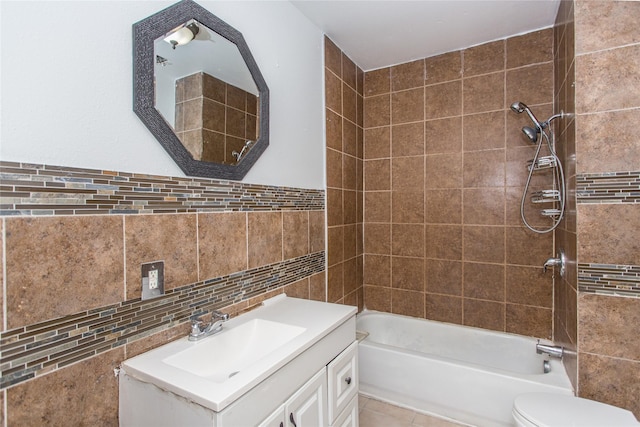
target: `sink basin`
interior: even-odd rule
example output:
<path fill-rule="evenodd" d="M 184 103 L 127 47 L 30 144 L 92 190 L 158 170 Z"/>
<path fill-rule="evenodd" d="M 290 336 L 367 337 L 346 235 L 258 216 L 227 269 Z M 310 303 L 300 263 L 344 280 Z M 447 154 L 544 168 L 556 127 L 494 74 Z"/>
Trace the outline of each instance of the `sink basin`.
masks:
<path fill-rule="evenodd" d="M 167 364 L 204 378 L 216 383 L 223 383 L 244 369 L 252 365 L 304 332 L 306 328 L 262 319 L 254 319 L 240 325 L 203 339 L 199 342 L 194 343 L 192 347 L 164 359 L 163 362 Z"/>

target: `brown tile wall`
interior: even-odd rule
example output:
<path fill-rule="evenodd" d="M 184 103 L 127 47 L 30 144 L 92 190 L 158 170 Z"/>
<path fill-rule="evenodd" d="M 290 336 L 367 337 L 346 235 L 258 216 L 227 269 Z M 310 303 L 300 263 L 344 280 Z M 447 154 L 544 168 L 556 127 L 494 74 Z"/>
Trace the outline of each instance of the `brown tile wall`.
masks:
<path fill-rule="evenodd" d="M 326 124 L 327 232 L 328 283 L 327 301 L 356 305 L 362 310 L 363 300 L 362 272 L 363 268 L 363 79 L 364 73 L 329 38 L 325 36 L 325 70 Z"/>
<path fill-rule="evenodd" d="M 316 190 L 278 188 L 204 179 L 139 176 L 112 172 L 9 163 L 1 164 L 0 239 L 0 264 L 2 321 L 0 325 L 1 369 L 0 415 L 8 425 L 118 425 L 118 391 L 113 369 L 123 360 L 188 334 L 190 318 L 215 308 L 235 314 L 254 307 L 266 298 L 284 292 L 297 297 L 325 300 L 325 228 L 324 195 Z M 166 296 L 141 302 L 141 263 L 164 259 Z M 131 209 L 103 209 L 93 215 L 101 197 L 115 195 L 123 207 L 129 199 Z"/>
<path fill-rule="evenodd" d="M 576 273 L 571 276 L 572 297 L 567 299 L 567 324 L 578 324 L 567 328 L 577 344 L 577 385 L 579 395 L 629 409 L 640 419 L 640 354 L 637 343 L 637 326 L 640 309 L 640 206 L 638 199 L 618 190 L 622 187 L 639 188 L 635 178 L 639 173 L 640 154 L 637 137 L 631 131 L 640 120 L 640 32 L 637 24 L 640 19 L 640 3 L 620 1 L 591 1 L 577 0 L 567 3 L 567 8 L 573 7 L 574 22 L 566 27 L 565 32 L 575 31 L 575 45 L 567 47 L 565 63 L 573 60 L 568 76 L 575 72 L 575 171 L 578 185 L 575 220 L 567 229 L 575 231 L 575 235 L 568 231 L 568 243 L 575 255 L 571 260 L 577 260 L 578 296 L 573 300 Z M 599 186 L 604 189 L 594 196 L 588 187 Z M 601 283 L 594 283 L 593 276 L 602 277 Z M 576 181 L 570 182 L 573 189 Z"/>
<path fill-rule="evenodd" d="M 525 141 L 520 129 L 529 119 L 510 112 L 509 107 L 514 100 L 527 103 L 542 117 L 551 116 L 553 104 L 553 31 L 549 29 L 365 73 L 364 84 L 364 206 L 364 270 L 365 306 L 371 309 L 545 338 L 552 335 L 552 274 L 544 275 L 540 266 L 553 253 L 552 235 L 537 235 L 523 228 L 519 215 L 520 199 L 527 175 L 526 160 L 533 158 L 533 147 Z M 533 185 L 540 186 L 548 176 L 542 176 Z"/>
<path fill-rule="evenodd" d="M 233 155 L 234 151 L 240 153 L 247 141 L 256 141 L 258 137 L 258 98 L 254 95 L 205 73 L 200 72 L 180 79 L 176 82 L 175 131 L 179 139 L 196 160 L 207 161 L 226 164 L 234 164 L 238 161 Z"/>

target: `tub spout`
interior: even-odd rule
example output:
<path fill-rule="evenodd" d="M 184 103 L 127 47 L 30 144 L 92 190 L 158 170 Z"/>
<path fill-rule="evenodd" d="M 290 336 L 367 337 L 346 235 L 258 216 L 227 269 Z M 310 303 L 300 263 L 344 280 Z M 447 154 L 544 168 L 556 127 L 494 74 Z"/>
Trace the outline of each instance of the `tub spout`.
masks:
<path fill-rule="evenodd" d="M 564 348 L 561 346 L 557 346 L 542 344 L 538 341 L 536 345 L 536 353 L 541 354 L 545 353 L 552 357 L 562 358 L 564 353 Z"/>

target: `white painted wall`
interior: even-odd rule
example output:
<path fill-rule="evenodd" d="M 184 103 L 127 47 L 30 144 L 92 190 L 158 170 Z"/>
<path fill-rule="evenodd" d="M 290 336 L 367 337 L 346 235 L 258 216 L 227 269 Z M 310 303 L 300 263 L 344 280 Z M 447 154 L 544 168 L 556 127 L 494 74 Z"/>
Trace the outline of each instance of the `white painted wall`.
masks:
<path fill-rule="evenodd" d="M 176 176 L 183 176 L 182 172 L 132 111 L 132 24 L 174 3 L 165 1 L 0 1 L 0 104 L 0 159 L 4 160 Z M 198 3 L 242 32 L 270 89 L 270 145 L 245 178 L 244 182 L 317 189 L 324 188 L 324 150 L 322 32 L 287 1 L 203 1 Z"/>

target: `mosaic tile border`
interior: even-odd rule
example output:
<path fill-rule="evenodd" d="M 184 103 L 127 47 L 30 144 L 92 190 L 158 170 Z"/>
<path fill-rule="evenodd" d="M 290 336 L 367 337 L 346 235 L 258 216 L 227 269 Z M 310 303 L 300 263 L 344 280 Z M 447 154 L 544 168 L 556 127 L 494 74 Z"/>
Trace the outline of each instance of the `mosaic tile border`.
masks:
<path fill-rule="evenodd" d="M 634 265 L 591 264 L 578 264 L 578 287 L 580 292 L 591 293 L 640 298 L 640 266 Z"/>
<path fill-rule="evenodd" d="M 141 174 L 11 162 L 0 162 L 0 216 L 27 215 L 131 214 L 238 211 L 321 210 L 325 207 L 324 190 L 268 186 L 203 178 L 158 176 Z"/>
<path fill-rule="evenodd" d="M 640 203 L 640 171 L 634 171 L 632 172 L 615 172 L 599 174 L 582 174 L 576 176 L 577 203 Z"/>
<path fill-rule="evenodd" d="M 237 303 L 279 288 L 324 271 L 325 267 L 325 252 L 321 251 L 285 261 L 192 284 L 168 291 L 164 296 L 144 301 L 136 299 L 6 331 L 0 334 L 0 390 L 71 364 L 91 357 L 179 324 L 184 323 L 207 312 Z"/>

